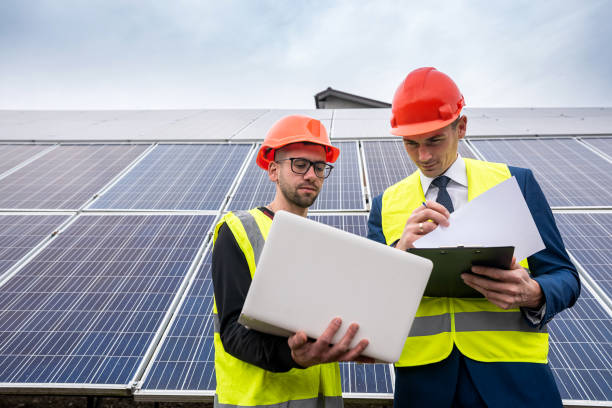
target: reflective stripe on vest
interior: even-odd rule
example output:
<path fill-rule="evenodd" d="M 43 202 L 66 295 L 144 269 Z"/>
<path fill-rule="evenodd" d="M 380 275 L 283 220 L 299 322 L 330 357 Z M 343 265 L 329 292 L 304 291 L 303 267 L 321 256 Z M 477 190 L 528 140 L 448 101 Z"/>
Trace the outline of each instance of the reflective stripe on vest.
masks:
<path fill-rule="evenodd" d="M 343 401 L 342 397 L 328 397 L 320 396 L 316 398 L 298 400 L 294 400 L 277 404 L 264 405 L 260 405 L 257 407 L 270 408 L 319 408 L 323 407 L 328 408 L 343 408 Z M 217 395 L 215 395 L 214 402 L 214 407 L 225 408 L 233 408 L 238 405 L 224 404 L 219 403 Z"/>
<path fill-rule="evenodd" d="M 397 366 L 414 366 L 438 362 L 447 357 L 455 344 L 464 355 L 478 361 L 547 362 L 548 344 L 548 336 L 546 328 L 541 329 L 532 327 L 528 324 L 519 309 L 504 310 L 494 305 L 483 298 L 471 299 L 424 297 L 420 305 L 414 322 Z M 388 245 L 400 238 L 404 226 L 409 216 L 425 199 L 418 171 L 389 188 L 383 193 L 381 215 L 383 233 Z M 469 201 L 511 176 L 508 167 L 504 164 L 483 162 L 465 158 Z M 526 260 L 522 260 L 521 265 L 528 267 Z"/>
<path fill-rule="evenodd" d="M 213 304 L 215 360 L 217 387 L 215 407 L 288 407 L 309 408 L 326 407 L 339 408 L 343 406 L 339 365 L 335 363 L 318 365 L 304 369 L 295 369 L 282 373 L 270 372 L 236 358 L 225 351 L 219 334 L 220 324 L 217 313 L 217 306 L 215 301 Z M 257 209 L 226 214 L 216 227 L 213 239 L 215 243 L 222 223 L 226 223 L 245 257 L 252 277 L 272 221 L 269 217 Z"/>

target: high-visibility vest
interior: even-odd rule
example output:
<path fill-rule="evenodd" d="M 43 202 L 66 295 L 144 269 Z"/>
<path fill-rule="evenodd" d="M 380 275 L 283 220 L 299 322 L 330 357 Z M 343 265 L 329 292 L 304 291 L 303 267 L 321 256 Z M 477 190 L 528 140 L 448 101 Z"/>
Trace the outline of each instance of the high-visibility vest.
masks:
<path fill-rule="evenodd" d="M 454 344 L 463 355 L 478 361 L 489 362 L 521 362 L 546 363 L 548 351 L 548 335 L 546 327 L 540 328 L 529 326 L 519 308 L 506 310 L 502 309 L 483 298 L 465 298 L 423 297 L 401 356 L 396 366 L 418 366 L 437 362 L 446 358 L 451 353 Z M 390 187 L 383 193 L 381 214 L 383 234 L 388 246 L 400 238 L 406 222 L 411 214 L 425 199 L 418 170 L 411 175 Z M 511 176 L 508 166 L 504 164 L 465 159 L 468 184 L 468 201 L 472 199 Z M 527 261 L 523 260 L 520 264 L 528 269 Z"/>
<path fill-rule="evenodd" d="M 225 351 L 220 337 L 216 301 L 213 307 L 215 322 L 214 344 L 215 348 L 215 364 L 217 383 L 215 405 L 224 407 L 243 406 L 289 407 L 296 406 L 305 408 L 322 406 L 322 402 L 327 407 L 343 407 L 339 364 L 335 363 L 317 365 L 304 369 L 291 369 L 290 371 L 277 373 L 268 371 L 234 357 Z M 221 224 L 226 223 L 234 236 L 247 261 L 250 273 L 252 278 L 272 222 L 269 217 L 256 208 L 249 211 L 231 212 L 225 215 L 215 228 L 214 237 L 215 243 Z"/>

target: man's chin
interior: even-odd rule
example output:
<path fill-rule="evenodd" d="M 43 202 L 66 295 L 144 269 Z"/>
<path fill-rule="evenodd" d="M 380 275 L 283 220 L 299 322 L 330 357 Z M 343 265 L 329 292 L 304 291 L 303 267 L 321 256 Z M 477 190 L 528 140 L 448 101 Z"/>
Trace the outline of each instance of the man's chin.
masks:
<path fill-rule="evenodd" d="M 420 169 L 423 174 L 428 177 L 433 178 L 434 178 L 440 175 L 439 169 L 435 168 L 429 168 L 431 169 L 423 168 L 421 167 Z"/>

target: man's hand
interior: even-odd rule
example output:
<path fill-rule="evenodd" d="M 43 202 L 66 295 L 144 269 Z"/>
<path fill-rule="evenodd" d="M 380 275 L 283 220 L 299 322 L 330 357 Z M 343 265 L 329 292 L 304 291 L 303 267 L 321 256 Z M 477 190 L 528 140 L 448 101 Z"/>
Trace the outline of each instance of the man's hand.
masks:
<path fill-rule="evenodd" d="M 482 294 L 492 303 L 504 309 L 508 309 L 520 307 L 536 308 L 541 307 L 544 301 L 544 297 L 540 286 L 537 281 L 531 278 L 527 271 L 519 265 L 514 257 L 512 261 L 511 269 L 507 270 L 482 266 L 473 266 L 472 269 L 473 274 L 462 274 L 461 276 L 465 283 Z"/>
<path fill-rule="evenodd" d="M 427 234 L 434 230 L 438 225 L 449 226 L 448 219 L 450 215 L 449 211 L 442 205 L 434 201 L 428 200 L 426 203 L 427 207 L 422 205 L 413 211 L 406 223 L 400 240 L 396 243 L 396 248 L 403 250 L 413 247 L 413 243 L 422 236 Z"/>
<path fill-rule="evenodd" d="M 350 345 L 359 328 L 356 323 L 351 324 L 342 338 L 338 343 L 333 346 L 330 344 L 334 336 L 341 326 L 342 322 L 341 318 L 334 318 L 326 329 L 317 340 L 313 342 L 309 341 L 305 333 L 300 331 L 289 337 L 288 342 L 294 361 L 304 368 L 318 364 L 339 361 L 347 361 L 374 362 L 374 360 L 360 355 L 368 344 L 368 340 L 363 339 L 351 350 Z"/>

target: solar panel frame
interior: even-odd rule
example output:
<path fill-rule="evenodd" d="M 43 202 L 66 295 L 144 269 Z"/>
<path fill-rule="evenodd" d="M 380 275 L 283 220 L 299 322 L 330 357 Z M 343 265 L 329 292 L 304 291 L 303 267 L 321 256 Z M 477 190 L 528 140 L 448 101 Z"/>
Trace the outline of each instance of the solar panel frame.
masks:
<path fill-rule="evenodd" d="M 100 197 L 88 206 L 87 210 L 110 210 L 117 211 L 140 210 L 218 210 L 222 207 L 244 166 L 246 158 L 250 155 L 253 145 L 246 143 L 227 144 L 217 143 L 190 144 L 159 144 L 153 149 L 110 187 L 100 194 Z"/>
<path fill-rule="evenodd" d="M 19 377 L 12 381 L 7 381 L 6 370 L 1 370 L 12 361 L 8 359 L 10 355 L 6 354 L 8 348 L 10 352 L 11 343 L 5 338 L 6 331 L 1 328 L 6 326 L 7 320 L 0 319 L 0 333 L 0 338 L 4 339 L 0 343 L 0 359 L 3 363 L 0 367 L 0 392 L 17 393 L 33 393 L 103 395 L 131 395 L 133 386 L 144 370 L 148 357 L 152 354 L 163 331 L 184 289 L 189 278 L 193 273 L 195 265 L 211 235 L 212 227 L 219 214 L 211 211 L 207 214 L 199 213 L 183 214 L 178 215 L 166 213 L 140 215 L 126 214 L 83 214 L 73 219 L 63 230 L 60 234 L 26 264 L 22 267 L 16 275 L 2 286 L 0 290 L 5 292 L 14 279 L 23 278 L 19 273 L 25 270 L 35 268 L 38 261 L 42 262 L 41 255 L 47 249 L 47 254 L 52 253 L 54 243 L 67 237 L 63 240 L 68 240 L 71 235 L 79 236 L 79 232 L 87 228 L 87 223 L 82 221 L 80 226 L 78 222 L 85 219 L 102 220 L 99 229 L 103 232 L 110 232 L 104 223 L 111 220 L 125 221 L 125 225 L 120 224 L 116 230 L 120 233 L 125 232 L 130 223 L 136 223 L 140 222 L 139 226 L 143 226 L 141 232 L 145 235 L 137 236 L 133 243 L 139 245 L 146 244 L 145 248 L 153 248 L 154 244 L 160 243 L 159 240 L 168 237 L 173 237 L 170 241 L 171 247 L 156 247 L 154 252 L 160 261 L 159 256 L 163 256 L 163 270 L 171 273 L 167 276 L 159 276 L 155 279 L 160 278 L 164 288 L 168 294 L 151 292 L 156 299 L 161 299 L 170 306 L 160 308 L 159 303 L 156 307 L 161 310 L 148 312 L 146 309 L 144 312 L 158 315 L 157 321 L 148 321 L 136 318 L 142 316 L 132 317 L 132 323 L 138 325 L 134 329 L 143 328 L 142 334 L 147 333 L 145 329 L 150 326 L 148 334 L 150 338 L 146 341 L 142 342 L 140 348 L 140 355 L 132 358 L 133 362 L 131 366 L 133 377 L 122 375 L 129 380 L 120 383 L 87 381 L 86 382 L 54 381 L 43 382 L 35 381 L 19 381 Z M 114 298 L 108 302 L 110 313 L 115 313 L 116 307 L 130 308 L 130 296 L 138 292 L 139 288 L 146 288 L 146 275 L 155 276 L 152 269 L 146 265 L 142 271 L 144 274 L 138 283 L 130 283 L 132 289 L 120 296 L 114 296 L 118 293 L 111 284 L 109 292 Z M 92 318 L 84 318 L 71 320 L 64 317 L 64 322 L 59 325 L 67 329 L 75 325 L 76 333 L 81 333 L 80 325 L 85 324 L 89 325 L 94 324 L 99 326 L 100 322 Z M 132 353 L 134 338 L 130 339 L 128 335 L 124 340 L 113 343 L 114 350 L 123 350 Z M 99 294 L 81 298 L 80 302 L 85 306 L 89 304 L 93 306 L 100 304 L 104 291 Z M 76 242 L 82 242 L 85 246 L 77 251 L 82 257 L 95 252 L 87 249 L 87 245 L 95 241 L 81 237 Z M 41 325 L 49 325 L 54 322 L 48 315 L 36 320 L 29 319 L 34 326 Z M 101 279 L 107 288 L 112 282 L 112 276 L 125 276 L 125 271 L 121 271 L 121 275 L 113 275 L 112 271 L 105 266 L 110 273 L 108 277 L 102 276 L 95 279 Z M 171 233 L 174 227 L 183 228 L 188 234 L 182 235 L 177 238 L 171 235 L 159 235 L 165 233 Z M 77 351 L 89 351 L 94 343 L 88 343 L 89 340 L 84 340 L 78 347 Z M 175 248 L 183 251 L 175 253 L 178 257 L 172 262 L 172 258 L 167 258 L 172 252 L 168 252 L 169 248 Z M 57 281 L 57 276 L 54 281 L 42 282 L 40 279 L 29 285 L 41 285 L 49 290 L 46 284 Z M 129 257 L 123 259 L 128 260 L 131 256 L 133 260 L 138 253 L 130 249 L 124 253 Z M 67 287 L 77 287 L 82 278 L 72 282 L 66 283 Z M 108 239 L 114 245 L 120 245 L 120 239 Z M 113 318 L 110 328 L 122 323 Z M 170 284 L 174 280 L 174 289 L 168 291 L 166 284 Z M 7 311 L 6 305 L 0 305 L 0 314 Z M 157 220 L 153 216 L 160 220 L 165 220 L 165 224 L 153 224 Z M 107 250 L 107 252 L 117 256 L 118 250 Z M 126 239 L 131 240 L 134 235 L 134 229 Z M 108 339 L 98 339 L 103 344 L 109 343 Z M 108 261 L 105 253 L 97 255 Z M 187 264 L 181 268 L 175 263 Z M 41 373 L 37 370 L 29 370 L 28 372 Z M 160 225 L 156 235 L 155 232 L 156 225 Z M 193 229 L 199 226 L 201 227 L 199 232 Z M 51 292 L 51 296 L 56 296 L 57 292 Z M 145 225 L 147 221 L 154 225 Z M 78 270 L 78 264 L 72 268 Z M 94 334 L 93 342 L 98 337 Z M 40 300 L 35 304 L 42 305 Z M 94 347 L 105 347 L 98 344 Z M 39 277 L 45 276 L 37 272 Z M 116 358 L 121 358 L 122 354 L 119 354 Z M 147 233 L 152 238 L 146 238 Z M 108 326 L 104 324 L 100 329 Z M 83 265 L 83 260 L 78 262 Z M 46 374 L 44 369 L 41 374 Z M 62 316 L 67 312 L 61 312 Z M 124 331 L 127 335 L 130 331 Z M 99 363 L 96 367 L 102 367 Z M 12 344 L 13 348 L 18 345 Z M 25 336 L 32 339 L 32 336 Z M 169 230 L 163 228 L 167 226 Z M 132 266 L 130 270 L 135 270 Z M 147 305 L 147 302 L 141 304 Z M 143 297 L 140 302 L 144 301 Z M 133 338 L 138 332 L 137 330 Z"/>

